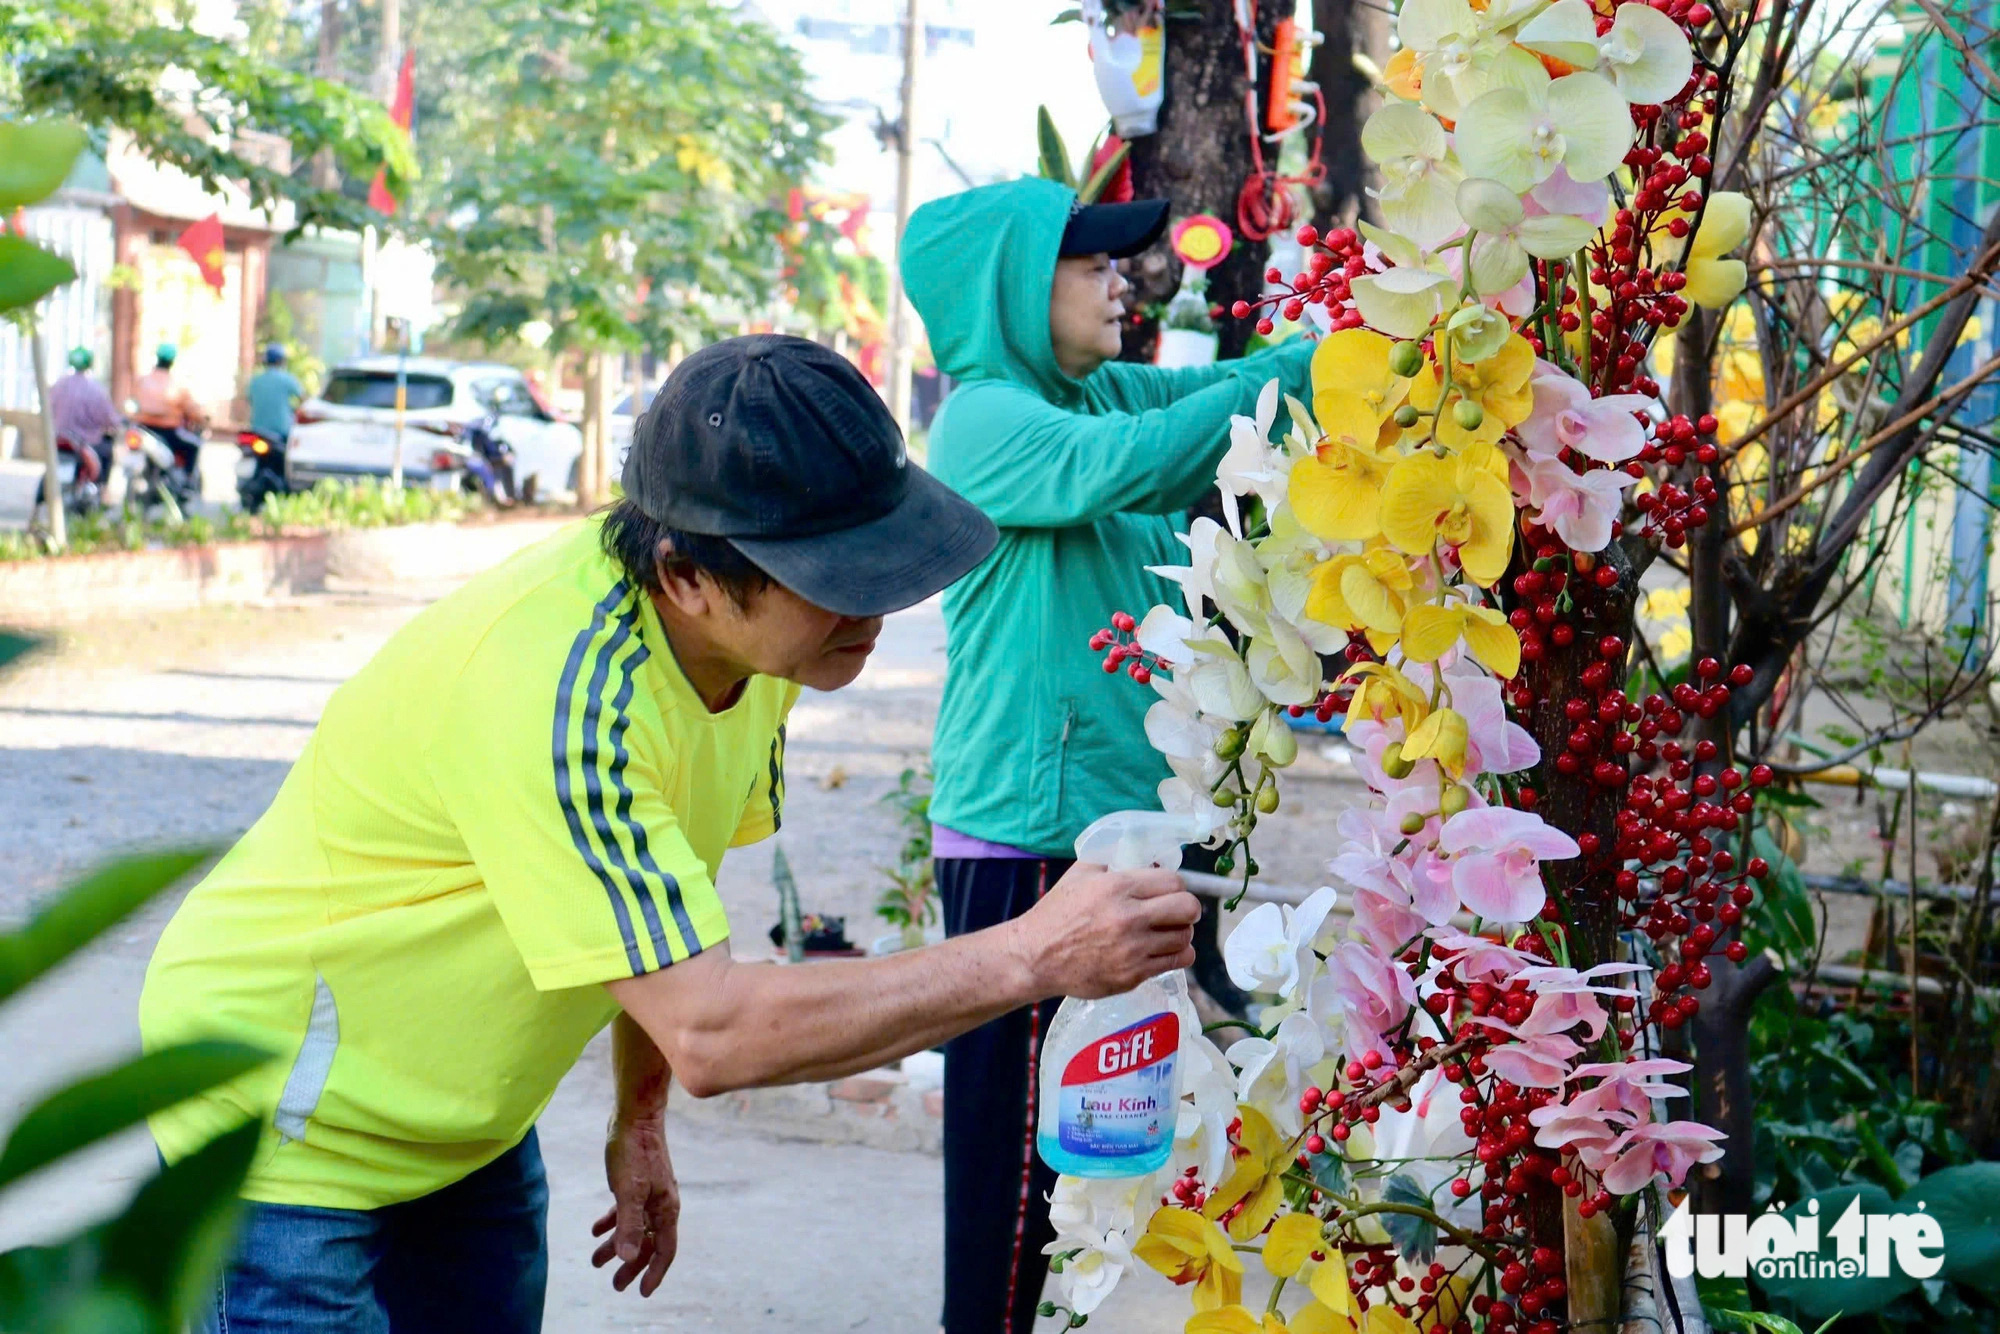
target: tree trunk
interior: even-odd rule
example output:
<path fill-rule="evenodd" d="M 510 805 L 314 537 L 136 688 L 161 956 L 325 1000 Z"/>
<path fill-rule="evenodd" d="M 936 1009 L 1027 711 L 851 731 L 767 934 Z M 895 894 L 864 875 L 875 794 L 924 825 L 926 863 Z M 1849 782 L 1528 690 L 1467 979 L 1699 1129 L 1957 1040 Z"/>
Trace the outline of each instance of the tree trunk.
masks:
<path fill-rule="evenodd" d="M 1248 84 L 1232 0 L 1198 0 L 1199 18 L 1167 20 L 1164 98 L 1157 133 L 1133 140 L 1130 160 L 1135 198 L 1168 198 L 1175 219 L 1210 212 L 1237 230 L 1237 200 L 1250 168 L 1249 125 L 1244 108 Z M 1175 294 L 1183 269 L 1165 238 L 1128 265 L 1140 318 L 1126 327 L 1123 360 L 1153 361 L 1159 326 L 1155 311 Z M 1260 296 L 1270 253 L 1268 243 L 1239 235 L 1233 252 L 1208 273 L 1209 300 L 1227 309 L 1234 301 Z M 1220 358 L 1240 357 L 1252 331 L 1252 322 L 1227 317 L 1217 321 Z M 1266 0 L 1257 6 L 1257 39 L 1268 48 L 1279 21 L 1293 13 L 1291 0 Z M 1269 61 L 1259 56 L 1258 99 L 1260 115 Z"/>
<path fill-rule="evenodd" d="M 1312 222 L 1323 232 L 1369 213 L 1364 190 L 1367 169 L 1360 143 L 1360 129 L 1373 102 L 1370 84 L 1353 63 L 1356 51 L 1387 53 L 1385 12 L 1352 0 L 1313 0 L 1314 25 L 1323 38 L 1308 68 L 1308 79 L 1319 86 L 1326 105 L 1321 155 L 1326 175 L 1312 190 Z"/>

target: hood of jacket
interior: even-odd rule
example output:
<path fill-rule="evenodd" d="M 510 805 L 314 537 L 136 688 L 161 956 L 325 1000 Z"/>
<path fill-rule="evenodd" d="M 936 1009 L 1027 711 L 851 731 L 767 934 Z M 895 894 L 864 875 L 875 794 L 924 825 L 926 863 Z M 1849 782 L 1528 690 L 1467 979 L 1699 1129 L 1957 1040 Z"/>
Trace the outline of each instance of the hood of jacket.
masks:
<path fill-rule="evenodd" d="M 1049 329 L 1049 302 L 1062 237 L 1075 200 L 1074 190 L 1043 178 L 1023 178 L 967 190 L 923 205 L 910 217 L 902 246 L 901 271 L 906 292 L 924 323 L 937 366 L 957 381 L 1004 380 L 1019 384 L 1052 404 L 1074 408 L 1082 399 L 1083 383 L 1062 372 L 1055 359 Z"/>

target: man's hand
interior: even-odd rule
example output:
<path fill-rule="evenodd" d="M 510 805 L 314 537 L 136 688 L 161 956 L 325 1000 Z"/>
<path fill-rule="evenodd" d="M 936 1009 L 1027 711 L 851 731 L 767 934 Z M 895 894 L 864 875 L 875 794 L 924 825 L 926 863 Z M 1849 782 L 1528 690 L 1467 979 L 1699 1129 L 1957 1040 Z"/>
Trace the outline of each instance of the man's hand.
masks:
<path fill-rule="evenodd" d="M 1156 869 L 1114 873 L 1096 865 L 1076 864 L 1031 911 L 1016 920 L 1017 941 L 1045 994 L 1095 998 L 1121 993 L 1160 973 L 1193 965 L 1192 929 L 1201 914 L 1199 899 L 1185 890 L 1177 873 Z"/>
<path fill-rule="evenodd" d="M 615 1123 L 605 1149 L 606 1179 L 614 1197 L 613 1207 L 592 1225 L 593 1236 L 607 1236 L 592 1256 L 592 1265 L 601 1268 L 616 1258 L 619 1264 L 612 1277 L 613 1289 L 623 1292 L 640 1273 L 639 1295 L 649 1298 L 658 1288 L 677 1251 L 677 1230 L 680 1207 L 678 1186 L 666 1146 L 663 1123 L 652 1118 L 630 1124 Z"/>

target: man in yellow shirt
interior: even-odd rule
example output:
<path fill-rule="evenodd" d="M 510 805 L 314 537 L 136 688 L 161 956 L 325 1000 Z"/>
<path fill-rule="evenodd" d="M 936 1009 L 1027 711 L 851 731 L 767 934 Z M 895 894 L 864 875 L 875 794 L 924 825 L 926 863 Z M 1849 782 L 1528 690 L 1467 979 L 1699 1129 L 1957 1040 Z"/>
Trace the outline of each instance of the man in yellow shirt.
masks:
<path fill-rule="evenodd" d="M 595 1260 L 650 1295 L 672 1260 L 680 1206 L 661 1126 L 670 1074 L 696 1097 L 753 1085 L 834 1078 L 918 1051 L 1027 1003 L 1057 994 L 1106 995 L 1189 961 L 1197 905 L 1172 875 L 1079 868 L 1021 919 L 903 956 L 795 968 L 737 964 L 713 880 L 725 849 L 770 836 L 782 818 L 784 720 L 802 685 L 836 690 L 859 675 L 886 613 L 930 596 L 988 555 L 995 530 L 975 509 L 906 460 L 900 435 L 873 391 L 845 360 L 803 340 L 764 335 L 717 344 L 685 360 L 636 429 L 619 505 L 524 552 L 418 615 L 336 694 L 269 811 L 187 898 L 159 942 L 140 1005 L 149 1049 L 203 1035 L 242 1039 L 278 1054 L 262 1071 L 151 1119 L 162 1156 L 176 1161 L 249 1116 L 270 1118 L 244 1193 L 253 1204 L 210 1320 L 215 1331 L 525 1332 L 539 1328 L 546 1271 L 546 1194 L 533 1123 L 593 1034 L 612 1023 L 618 1095 L 605 1157 L 613 1199 Z"/>

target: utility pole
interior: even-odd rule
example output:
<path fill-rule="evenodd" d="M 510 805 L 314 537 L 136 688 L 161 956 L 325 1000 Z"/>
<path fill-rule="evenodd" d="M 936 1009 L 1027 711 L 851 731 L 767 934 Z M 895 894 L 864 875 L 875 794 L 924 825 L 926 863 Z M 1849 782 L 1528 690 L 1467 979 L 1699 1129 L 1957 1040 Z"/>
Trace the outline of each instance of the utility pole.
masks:
<path fill-rule="evenodd" d="M 924 39 L 920 0 L 906 0 L 903 39 L 903 69 L 900 99 L 896 202 L 895 261 L 892 265 L 889 319 L 889 407 L 899 427 L 907 435 L 910 426 L 913 318 L 907 306 L 901 275 L 901 246 L 913 204 L 913 171 L 917 140 L 915 120 L 917 72 Z"/>

